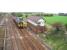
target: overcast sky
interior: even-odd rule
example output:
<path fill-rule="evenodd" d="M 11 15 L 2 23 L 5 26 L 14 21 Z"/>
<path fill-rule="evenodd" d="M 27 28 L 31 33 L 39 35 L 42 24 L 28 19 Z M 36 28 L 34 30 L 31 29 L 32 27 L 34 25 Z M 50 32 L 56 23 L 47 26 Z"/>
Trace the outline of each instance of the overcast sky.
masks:
<path fill-rule="evenodd" d="M 67 11 L 67 0 L 0 0 L 0 12 L 44 12 L 49 13 L 47 12 L 52 13 L 57 13 L 62 12 L 66 13 Z"/>

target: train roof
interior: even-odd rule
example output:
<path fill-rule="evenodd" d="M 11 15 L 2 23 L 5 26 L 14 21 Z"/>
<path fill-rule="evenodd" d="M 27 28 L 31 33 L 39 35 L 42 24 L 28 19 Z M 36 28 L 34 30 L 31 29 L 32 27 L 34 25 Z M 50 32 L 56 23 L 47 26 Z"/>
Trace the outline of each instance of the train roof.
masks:
<path fill-rule="evenodd" d="M 36 23 L 37 23 L 38 20 L 43 18 L 40 16 L 30 16 L 32 17 L 28 17 L 28 19 Z"/>
<path fill-rule="evenodd" d="M 38 22 L 43 23 L 43 24 L 40 25 L 44 25 L 44 22 L 43 18 L 40 16 L 32 16 L 27 18 L 28 20 L 27 21 L 32 24 L 36 26 L 38 25 Z"/>

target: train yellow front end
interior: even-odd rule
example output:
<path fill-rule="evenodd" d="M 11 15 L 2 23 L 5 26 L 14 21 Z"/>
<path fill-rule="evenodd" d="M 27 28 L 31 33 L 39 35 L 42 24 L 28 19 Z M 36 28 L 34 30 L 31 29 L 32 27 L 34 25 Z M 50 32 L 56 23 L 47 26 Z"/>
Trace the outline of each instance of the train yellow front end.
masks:
<path fill-rule="evenodd" d="M 14 21 L 16 24 L 18 28 L 26 28 L 27 26 L 27 22 L 22 20 L 24 19 L 23 18 L 17 17 L 14 19 Z"/>

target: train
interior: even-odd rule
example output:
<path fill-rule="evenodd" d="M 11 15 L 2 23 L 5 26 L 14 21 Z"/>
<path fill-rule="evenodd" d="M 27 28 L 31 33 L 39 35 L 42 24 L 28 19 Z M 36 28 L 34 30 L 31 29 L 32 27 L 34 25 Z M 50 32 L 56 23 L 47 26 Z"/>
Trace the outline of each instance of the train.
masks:
<path fill-rule="evenodd" d="M 24 18 L 20 17 L 14 17 L 13 20 L 18 28 L 26 28 L 27 26 L 27 22 L 22 19 Z"/>
<path fill-rule="evenodd" d="M 33 22 L 35 21 L 35 18 L 34 18 L 34 21 L 31 20 L 31 21 L 27 21 L 30 20 L 30 18 L 32 18 L 32 17 L 26 18 L 26 20 L 23 18 L 22 17 L 13 17 L 13 20 L 17 27 L 19 28 L 22 29 L 22 28 L 25 28 L 31 30 L 32 32 L 34 32 L 34 33 L 42 33 L 46 31 L 46 27 L 45 26 L 35 25 L 31 23 L 31 21 Z M 34 16 L 33 16 L 34 17 Z M 37 18 L 37 17 L 36 17 Z M 39 17 L 38 18 L 39 18 Z"/>

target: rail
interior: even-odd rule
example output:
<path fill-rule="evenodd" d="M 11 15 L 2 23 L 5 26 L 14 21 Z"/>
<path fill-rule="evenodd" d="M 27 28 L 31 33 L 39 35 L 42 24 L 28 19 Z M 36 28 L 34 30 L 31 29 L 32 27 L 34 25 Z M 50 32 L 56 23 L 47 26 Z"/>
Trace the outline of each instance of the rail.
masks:
<path fill-rule="evenodd" d="M 6 44 L 6 36 L 7 30 L 5 26 L 5 32 L 4 43 L 4 49 L 2 50 L 6 50 L 6 46 L 5 48 Z"/>
<path fill-rule="evenodd" d="M 4 31 L 3 34 L 5 34 L 5 35 L 3 35 L 3 37 L 1 38 L 0 39 L 3 40 L 2 49 L 1 50 L 5 50 L 5 47 L 6 45 L 5 44 L 6 44 L 6 28 L 5 28 L 5 25 L 0 25 L 0 29 L 2 27 Z M 2 36 L 2 35 L 1 36 Z"/>

